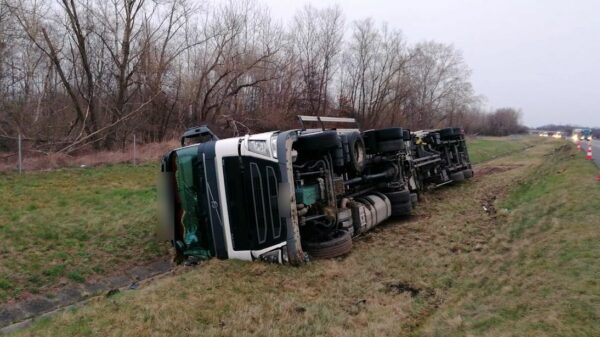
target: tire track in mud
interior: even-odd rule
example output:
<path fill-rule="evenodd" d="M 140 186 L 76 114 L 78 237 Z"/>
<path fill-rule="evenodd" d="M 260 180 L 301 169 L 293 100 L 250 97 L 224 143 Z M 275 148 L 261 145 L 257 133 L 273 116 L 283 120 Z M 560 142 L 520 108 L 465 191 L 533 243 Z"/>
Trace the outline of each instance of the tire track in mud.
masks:
<path fill-rule="evenodd" d="M 94 282 L 85 283 L 81 285 L 70 285 L 49 294 L 35 296 L 28 299 L 0 305 L 0 334 L 7 334 L 30 326 L 34 320 L 60 312 L 70 308 L 82 306 L 92 299 L 102 296 L 111 296 L 122 291 L 135 290 L 141 285 L 157 278 L 168 275 L 172 272 L 173 266 L 170 259 L 162 258 L 148 264 L 134 267 L 120 274 L 102 278 Z"/>

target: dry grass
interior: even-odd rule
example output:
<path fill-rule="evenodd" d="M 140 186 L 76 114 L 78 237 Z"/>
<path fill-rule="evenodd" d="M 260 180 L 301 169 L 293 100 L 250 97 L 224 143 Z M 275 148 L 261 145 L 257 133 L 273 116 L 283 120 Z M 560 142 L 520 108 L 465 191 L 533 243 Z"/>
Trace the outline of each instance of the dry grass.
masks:
<path fill-rule="evenodd" d="M 31 152 L 26 152 L 24 156 L 23 169 L 27 171 L 51 170 L 69 167 L 81 167 L 82 165 L 88 167 L 111 164 L 133 163 L 133 146 L 129 145 L 125 149 L 112 151 L 95 151 L 89 150 L 72 156 L 58 153 L 51 153 L 47 155 Z M 178 140 L 166 141 L 168 142 L 141 144 L 136 146 L 136 161 L 139 163 L 158 162 L 163 154 L 169 150 L 179 146 Z M 17 156 L 6 157 L 11 154 L 0 154 L 0 158 L 8 157 L 0 162 L 0 171 L 14 171 L 17 167 Z"/>
<path fill-rule="evenodd" d="M 504 170 L 484 170 L 488 175 L 426 195 L 417 215 L 410 220 L 389 223 L 358 239 L 352 253 L 343 259 L 315 261 L 300 268 L 265 264 L 214 260 L 192 269 L 182 267 L 175 276 L 156 281 L 138 290 L 123 293 L 110 298 L 99 298 L 86 307 L 38 321 L 34 328 L 17 334 L 25 336 L 409 336 L 591 336 L 598 331 L 598 260 L 597 209 L 573 206 L 577 201 L 562 193 L 552 194 L 555 188 L 583 189 L 592 164 L 571 157 L 570 149 L 553 153 L 556 143 L 545 143 L 510 156 L 485 163 L 487 167 L 498 165 L 511 168 Z M 540 189 L 537 185 L 553 179 L 555 167 L 576 178 Z M 600 188 L 596 187 L 585 192 L 592 193 L 595 201 L 600 197 Z M 523 199 L 532 188 L 543 192 L 538 193 Z M 552 212 L 555 197 L 563 202 Z M 537 179 L 534 172 L 546 172 Z"/>
<path fill-rule="evenodd" d="M 23 169 L 27 171 L 52 170 L 70 167 L 93 167 L 110 164 L 133 163 L 133 147 L 129 144 L 125 149 L 110 151 L 97 151 L 87 150 L 72 156 L 56 153 L 44 154 L 26 151 L 24 156 Z M 469 138 L 469 143 L 471 159 L 476 163 L 507 155 L 515 151 L 521 150 L 539 141 L 538 137 L 514 136 L 516 137 L 479 137 Z M 142 144 L 138 145 L 136 150 L 138 163 L 157 162 L 165 152 L 179 146 L 179 140 L 172 140 L 167 142 Z M 0 172 L 13 171 L 17 169 L 17 158 L 15 153 L 0 153 Z"/>
<path fill-rule="evenodd" d="M 54 170 L 61 168 L 86 166 L 93 167 L 110 164 L 133 163 L 133 147 L 130 145 L 123 149 L 111 151 L 95 151 L 87 150 L 72 156 L 58 153 L 51 153 L 47 155 L 33 152 L 25 152 L 23 166 L 24 171 Z M 513 152 L 518 151 L 539 142 L 539 137 L 515 136 L 513 137 L 472 137 L 468 139 L 471 158 L 473 162 L 477 163 L 508 155 Z M 179 146 L 179 140 L 172 140 L 167 142 L 142 144 L 138 145 L 136 149 L 136 158 L 139 163 L 158 162 L 161 157 L 167 151 Z M 17 169 L 17 158 L 15 153 L 0 153 L 0 172 L 13 171 Z"/>

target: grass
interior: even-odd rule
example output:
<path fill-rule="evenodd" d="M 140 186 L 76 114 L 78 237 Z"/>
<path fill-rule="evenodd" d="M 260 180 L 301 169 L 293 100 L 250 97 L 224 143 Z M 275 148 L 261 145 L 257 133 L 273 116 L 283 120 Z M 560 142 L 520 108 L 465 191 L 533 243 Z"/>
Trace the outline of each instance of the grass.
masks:
<path fill-rule="evenodd" d="M 33 328 L 17 332 L 17 336 L 133 336 L 141 335 L 164 336 L 280 336 L 595 336 L 600 329 L 600 255 L 599 234 L 600 212 L 594 207 L 600 200 L 600 185 L 595 182 L 596 169 L 570 146 L 560 142 L 540 141 L 537 145 L 479 165 L 474 180 L 424 195 L 414 216 L 410 220 L 389 222 L 354 241 L 353 253 L 344 258 L 333 260 L 317 260 L 299 268 L 231 260 L 221 261 L 214 259 L 195 268 L 179 267 L 174 275 L 151 282 L 134 291 L 127 291 L 108 298 L 98 297 L 85 306 L 35 321 Z M 44 271 L 78 282 L 70 262 L 58 261 Z M 0 276 L 0 290 L 20 284 Z M 479 156 L 485 146 L 475 143 L 470 146 L 471 155 Z M 99 234 L 93 232 L 85 242 L 92 242 Z M 129 170 L 125 166 L 106 169 Z M 500 146 L 511 140 L 498 140 Z M 151 177 L 153 168 L 144 173 Z M 46 274 L 37 275 L 41 281 Z M 148 181 L 139 186 L 150 186 Z"/>
<path fill-rule="evenodd" d="M 43 293 L 54 287 L 70 282 L 80 283 L 105 271 L 115 272 L 133 264 L 140 264 L 166 252 L 166 245 L 157 244 L 152 240 L 154 225 L 157 220 L 155 201 L 156 197 L 155 181 L 157 165 L 146 165 L 134 167 L 129 165 L 116 165 L 86 169 L 70 169 L 48 172 L 38 172 L 19 175 L 12 173 L 0 173 L 0 274 L 0 302 L 24 296 L 30 293 Z"/>
<path fill-rule="evenodd" d="M 501 330 L 506 328 L 517 329 L 525 335 L 535 335 L 539 333 L 556 336 L 595 336 L 600 330 L 600 234 L 596 226 L 600 223 L 600 213 L 597 207 L 600 202 L 600 186 L 593 180 L 598 170 L 592 163 L 582 160 L 581 155 L 573 150 L 573 146 L 565 147 L 556 150 L 509 195 L 500 205 L 509 211 L 508 223 L 503 232 L 509 244 L 513 246 L 513 254 L 502 261 L 496 262 L 488 261 L 489 274 L 498 275 L 497 279 L 491 278 L 490 287 L 511 287 L 511 304 L 498 300 L 498 294 L 484 294 L 482 287 L 471 289 L 471 293 L 479 294 L 480 309 L 476 323 L 485 325 L 488 321 L 498 321 L 494 328 Z M 513 311 L 520 309 L 518 317 L 502 317 L 502 311 Z"/>
<path fill-rule="evenodd" d="M 69 283 L 81 283 L 90 278 L 124 269 L 133 264 L 139 264 L 159 255 L 166 254 L 167 247 L 154 242 L 152 232 L 157 221 L 155 200 L 156 196 L 155 182 L 158 164 L 148 164 L 137 166 L 119 164 L 93 168 L 78 169 L 74 168 L 45 172 L 35 172 L 18 175 L 14 173 L 0 173 L 0 276 L 0 303 L 34 294 L 45 293 Z M 528 138 L 508 139 L 480 137 L 470 142 L 469 149 L 474 160 L 488 156 L 492 153 L 497 156 L 505 152 L 493 152 L 494 144 L 502 144 L 502 149 L 510 144 L 513 149 L 524 148 L 528 143 Z M 164 147 L 165 143 L 148 147 L 146 158 L 155 157 L 156 147 Z"/>
<path fill-rule="evenodd" d="M 595 336 L 600 329 L 600 251 L 598 230 L 600 187 L 595 181 L 596 169 L 570 146 L 561 147 L 562 143 L 545 142 L 503 158 L 488 161 L 477 169 L 485 173 L 468 182 L 425 195 L 416 215 L 408 221 L 392 222 L 376 229 L 355 241 L 353 252 L 345 258 L 334 260 L 318 260 L 299 268 L 267 264 L 214 259 L 196 268 L 181 268 L 172 276 L 152 282 L 134 291 L 124 292 L 109 298 L 97 298 L 84 307 L 39 320 L 29 329 L 16 334 L 20 336 L 126 336 L 130 335 L 183 336 L 197 335 L 210 336 L 487 336 Z M 494 171 L 485 169 L 510 166 L 509 170 Z"/>
<path fill-rule="evenodd" d="M 509 155 L 515 152 L 520 151 L 526 148 L 539 143 L 540 141 L 539 137 L 529 136 L 511 136 L 507 137 L 477 137 L 468 139 L 468 143 L 470 158 L 473 163 L 480 163 L 501 157 Z"/>
<path fill-rule="evenodd" d="M 498 204 L 507 211 L 506 223 L 498 232 L 504 239 L 490 248 L 490 254 L 477 261 L 481 264 L 481 275 L 468 278 L 466 283 L 472 286 L 462 288 L 456 297 L 458 302 L 445 312 L 465 318 L 465 329 L 456 329 L 452 335 L 460 336 L 470 329 L 477 335 L 568 336 L 596 336 L 600 328 L 600 243 L 600 233 L 597 226 L 600 222 L 600 186 L 594 179 L 598 170 L 592 163 L 582 160 L 582 155 L 574 150 L 572 145 L 565 145 L 548 154 L 543 163 L 530 172 L 507 197 Z M 468 296 L 476 300 L 471 303 L 461 303 L 458 298 Z"/>

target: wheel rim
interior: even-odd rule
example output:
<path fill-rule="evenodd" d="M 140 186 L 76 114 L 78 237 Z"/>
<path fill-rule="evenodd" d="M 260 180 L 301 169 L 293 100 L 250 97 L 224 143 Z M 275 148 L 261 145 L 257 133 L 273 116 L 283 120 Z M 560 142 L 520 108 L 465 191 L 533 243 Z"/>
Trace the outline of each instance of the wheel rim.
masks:
<path fill-rule="evenodd" d="M 364 144 L 361 142 L 356 141 L 354 145 L 354 156 L 356 163 L 356 167 L 359 172 L 361 172 L 364 167 L 365 155 L 365 151 Z"/>

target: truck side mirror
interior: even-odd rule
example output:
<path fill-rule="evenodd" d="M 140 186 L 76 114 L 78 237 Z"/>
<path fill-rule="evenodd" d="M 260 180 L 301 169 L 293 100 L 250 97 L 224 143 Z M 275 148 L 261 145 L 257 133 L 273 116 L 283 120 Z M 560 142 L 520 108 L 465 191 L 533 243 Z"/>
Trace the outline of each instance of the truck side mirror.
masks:
<path fill-rule="evenodd" d="M 181 138 L 181 147 L 185 146 L 185 139 L 200 138 L 195 142 L 190 144 L 198 143 L 202 143 L 210 141 L 215 141 L 220 139 L 205 125 L 202 126 L 190 128 L 185 131 Z"/>

